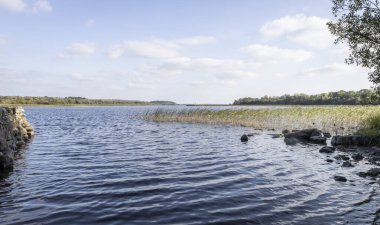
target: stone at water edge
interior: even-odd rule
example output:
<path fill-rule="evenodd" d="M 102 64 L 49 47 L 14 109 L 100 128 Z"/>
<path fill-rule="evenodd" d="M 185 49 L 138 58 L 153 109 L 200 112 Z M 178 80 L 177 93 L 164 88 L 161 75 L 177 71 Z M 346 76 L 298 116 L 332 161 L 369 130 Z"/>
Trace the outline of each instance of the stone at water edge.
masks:
<path fill-rule="evenodd" d="M 240 142 L 248 142 L 248 136 L 244 134 L 245 135 L 242 135 L 240 140 L 242 141 Z"/>
<path fill-rule="evenodd" d="M 314 136 L 313 136 L 309 138 L 310 142 L 318 144 L 327 144 L 327 140 L 326 137 Z"/>
<path fill-rule="evenodd" d="M 334 147 L 324 146 L 326 147 L 322 147 L 319 151 L 321 153 L 334 153 L 335 152 L 335 148 Z"/>
<path fill-rule="evenodd" d="M 343 182 L 347 182 L 347 178 L 343 176 L 336 176 L 338 175 L 334 176 L 334 180 L 336 181 Z"/>
<path fill-rule="evenodd" d="M 34 130 L 27 120 L 26 121 L 24 110 L 20 107 L 0 107 L 0 166 L 0 170 L 8 169 L 12 169 L 13 167 L 15 151 L 25 146 L 26 142 L 30 140 L 34 134 Z"/>

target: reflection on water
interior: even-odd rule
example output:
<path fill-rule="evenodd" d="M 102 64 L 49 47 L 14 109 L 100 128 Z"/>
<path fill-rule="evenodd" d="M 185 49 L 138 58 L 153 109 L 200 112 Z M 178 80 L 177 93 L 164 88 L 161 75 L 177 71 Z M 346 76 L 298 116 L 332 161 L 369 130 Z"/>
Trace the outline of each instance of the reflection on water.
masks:
<path fill-rule="evenodd" d="M 327 156 L 318 152 L 319 147 L 314 145 L 286 146 L 281 139 L 274 139 L 264 132 L 255 136 L 245 145 L 240 142 L 240 134 L 251 132 L 250 128 L 191 124 L 145 122 L 138 117 L 151 107 L 54 107 L 50 108 L 26 108 L 27 117 L 36 129 L 35 139 L 20 156 L 13 171 L 0 181 L 0 224 L 330 224 L 371 224 L 379 207 L 378 184 L 374 181 L 358 177 L 355 173 L 370 168 L 363 161 L 352 168 L 343 168 L 337 163 L 330 164 L 325 161 Z M 333 177 L 338 174 L 346 176 L 350 182 L 342 183 L 334 181 Z"/>

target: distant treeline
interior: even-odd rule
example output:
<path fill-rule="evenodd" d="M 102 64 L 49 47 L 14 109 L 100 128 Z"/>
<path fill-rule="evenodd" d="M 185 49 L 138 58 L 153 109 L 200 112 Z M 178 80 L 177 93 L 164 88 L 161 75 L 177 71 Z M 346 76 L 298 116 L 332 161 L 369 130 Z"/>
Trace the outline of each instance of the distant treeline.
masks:
<path fill-rule="evenodd" d="M 380 102 L 377 96 L 373 90 L 363 89 L 359 91 L 342 91 L 325 93 L 312 95 L 302 94 L 286 95 L 275 97 L 266 96 L 259 98 L 242 98 L 234 101 L 233 105 L 373 105 L 380 104 Z"/>
<path fill-rule="evenodd" d="M 168 101 L 155 101 L 149 102 L 129 100 L 105 99 L 89 99 L 81 97 L 63 97 L 65 98 L 57 97 L 50 97 L 46 96 L 42 97 L 17 96 L 16 96 L 0 96 L 0 104 L 5 105 L 121 105 L 119 106 L 127 105 L 171 105 L 176 103 Z"/>

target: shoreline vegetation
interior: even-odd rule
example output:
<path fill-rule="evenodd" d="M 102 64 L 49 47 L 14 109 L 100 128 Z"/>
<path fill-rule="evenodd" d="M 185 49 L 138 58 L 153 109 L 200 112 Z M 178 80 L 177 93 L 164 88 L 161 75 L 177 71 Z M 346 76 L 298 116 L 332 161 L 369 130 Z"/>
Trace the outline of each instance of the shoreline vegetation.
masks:
<path fill-rule="evenodd" d="M 136 106 L 159 105 L 176 105 L 176 103 L 169 101 L 149 101 L 151 102 L 145 101 L 129 100 L 107 99 L 89 99 L 81 97 L 50 97 L 46 96 L 42 97 L 20 96 L 0 96 L 0 106 L 61 106 Z"/>
<path fill-rule="evenodd" d="M 286 129 L 293 130 L 313 128 L 319 129 L 325 132 L 330 132 L 334 135 L 348 135 L 353 134 L 359 131 L 376 135 L 380 132 L 375 132 L 380 126 L 375 123 L 380 124 L 380 106 L 334 106 L 324 107 L 320 106 L 300 107 L 296 107 L 267 109 L 231 109 L 221 110 L 199 109 L 172 110 L 168 109 L 158 109 L 147 113 L 143 116 L 147 120 L 158 122 L 174 122 L 197 123 L 210 124 L 231 125 L 251 127 L 257 129 L 269 129 L 282 130 Z"/>
<path fill-rule="evenodd" d="M 259 98 L 252 98 L 248 97 L 239 99 L 234 101 L 233 105 L 375 105 L 380 104 L 380 101 L 375 91 L 368 89 L 363 89 L 358 91 L 348 91 L 340 90 L 342 91 L 324 93 L 312 95 L 302 94 L 298 94 L 290 95 L 288 94 L 280 96 L 266 96 Z"/>

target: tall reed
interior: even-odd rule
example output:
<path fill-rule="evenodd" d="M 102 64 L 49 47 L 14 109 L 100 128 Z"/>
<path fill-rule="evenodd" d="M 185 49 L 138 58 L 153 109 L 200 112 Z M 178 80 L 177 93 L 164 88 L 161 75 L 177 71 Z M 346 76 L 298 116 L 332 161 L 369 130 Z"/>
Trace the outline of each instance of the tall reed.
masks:
<path fill-rule="evenodd" d="M 195 123 L 216 124 L 239 125 L 265 129 L 293 129 L 316 128 L 329 132 L 353 133 L 361 127 L 367 119 L 376 116 L 380 117 L 380 106 L 334 106 L 330 107 L 300 107 L 265 109 L 230 109 L 224 110 L 198 109 L 173 110 L 159 109 L 147 113 L 144 117 L 148 120 L 160 122 L 178 122 Z"/>

